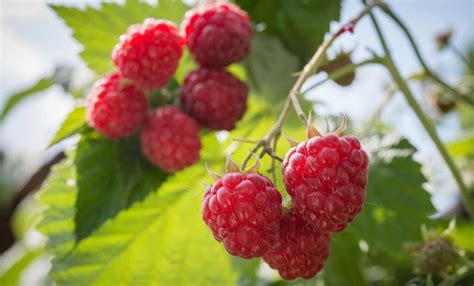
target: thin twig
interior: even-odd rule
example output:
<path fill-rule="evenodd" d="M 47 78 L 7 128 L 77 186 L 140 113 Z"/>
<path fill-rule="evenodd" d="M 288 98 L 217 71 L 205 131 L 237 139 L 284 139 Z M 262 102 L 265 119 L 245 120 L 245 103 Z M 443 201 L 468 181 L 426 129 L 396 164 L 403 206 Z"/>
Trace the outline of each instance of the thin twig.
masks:
<path fill-rule="evenodd" d="M 394 20 L 394 21 L 402 30 L 405 34 L 413 49 L 418 60 L 422 66 L 426 73 L 426 75 L 446 89 L 457 98 L 474 107 L 474 100 L 465 94 L 461 93 L 443 80 L 439 77 L 429 68 L 419 50 L 418 46 L 417 46 L 413 37 L 408 29 L 405 24 L 401 21 L 399 17 L 395 15 L 395 14 L 387 4 L 381 2 L 380 6 L 383 11 L 390 17 Z"/>
<path fill-rule="evenodd" d="M 459 187 L 469 214 L 472 218 L 474 214 L 474 202 L 472 199 L 470 191 L 464 183 L 460 172 L 446 148 L 439 137 L 434 126 L 432 124 L 428 118 L 423 112 L 408 86 L 402 77 L 392 58 L 391 53 L 378 23 L 374 15 L 370 12 L 370 17 L 382 46 L 386 55 L 385 65 L 391 74 L 393 79 L 397 84 L 400 90 L 405 97 L 410 107 L 415 113 L 440 153 L 450 170 Z"/>
<path fill-rule="evenodd" d="M 307 119 L 302 109 L 297 97 L 300 93 L 302 87 L 307 78 L 311 76 L 319 67 L 323 60 L 325 54 L 327 50 L 338 37 L 344 33 L 340 31 L 351 31 L 359 20 L 371 11 L 375 7 L 382 3 L 378 0 L 368 5 L 358 14 L 345 24 L 335 33 L 334 33 L 320 45 L 313 56 L 300 73 L 294 85 L 290 91 L 282 111 L 277 121 L 269 132 L 261 141 L 257 143 L 251 151 L 251 153 L 255 153 L 262 147 L 264 152 L 272 156 L 276 156 L 271 147 L 270 143 L 274 137 L 281 134 L 281 130 L 287 118 L 292 106 L 300 119 L 306 126 L 307 122 Z M 252 155 L 249 153 L 242 163 L 242 169 L 244 169 L 249 160 Z"/>

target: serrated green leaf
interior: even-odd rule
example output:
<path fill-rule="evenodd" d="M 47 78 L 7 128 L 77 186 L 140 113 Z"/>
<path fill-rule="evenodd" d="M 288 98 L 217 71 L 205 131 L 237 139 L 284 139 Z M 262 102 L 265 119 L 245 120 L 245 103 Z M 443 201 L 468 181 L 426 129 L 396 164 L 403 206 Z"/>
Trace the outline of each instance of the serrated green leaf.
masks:
<path fill-rule="evenodd" d="M 322 43 L 325 33 L 329 31 L 329 26 L 332 21 L 339 19 L 341 1 L 307 0 L 294 0 L 290 1 L 280 0 L 263 0 L 259 1 L 247 0 L 237 0 L 236 2 L 244 9 L 248 12 L 253 22 L 257 24 L 264 25 L 264 33 L 269 35 L 278 37 L 287 49 L 288 49 L 300 59 L 299 64 L 304 64 L 315 51 L 318 46 Z"/>
<path fill-rule="evenodd" d="M 214 239 L 200 218 L 200 206 L 204 189 L 200 184 L 207 175 L 200 165 L 174 175 L 161 187 L 159 192 L 150 194 L 144 201 L 135 204 L 130 208 L 121 212 L 118 216 L 104 224 L 90 236 L 81 241 L 71 254 L 53 266 L 52 277 L 60 285 L 210 285 L 234 285 L 239 276 L 232 269 L 229 257 L 224 250 Z"/>
<path fill-rule="evenodd" d="M 343 231 L 345 232 L 334 234 L 332 235 L 330 256 L 324 267 L 323 277 L 326 285 L 345 285 L 360 286 L 367 285 L 364 276 L 362 262 L 362 256 L 357 236 L 350 231 Z"/>
<path fill-rule="evenodd" d="M 61 141 L 78 133 L 86 127 L 86 112 L 85 107 L 81 106 L 73 109 L 66 118 L 59 129 L 54 137 L 49 144 L 49 147 Z"/>
<path fill-rule="evenodd" d="M 270 105 L 277 103 L 281 103 L 283 99 L 287 96 L 296 79 L 294 75 L 298 70 L 298 59 L 287 51 L 281 44 L 277 38 L 267 36 L 261 33 L 256 33 L 253 38 L 252 43 L 251 52 L 244 64 L 249 82 L 257 95 L 268 101 Z"/>
<path fill-rule="evenodd" d="M 128 0 L 124 4 L 110 3 L 102 3 L 98 9 L 89 7 L 84 9 L 54 5 L 49 6 L 59 15 L 73 31 L 73 35 L 76 40 L 83 45 L 83 49 L 80 54 L 90 69 L 94 71 L 98 74 L 102 74 L 113 70 L 113 66 L 111 60 L 111 52 L 116 43 L 118 42 L 119 36 L 125 33 L 130 25 L 143 22 L 147 18 L 156 18 L 167 19 L 179 23 L 184 13 L 189 7 L 180 1 L 168 0 L 161 0 L 156 7 L 145 2 L 133 0 Z"/>
<path fill-rule="evenodd" d="M 13 108 L 23 100 L 32 96 L 39 92 L 43 91 L 49 88 L 55 84 L 54 80 L 51 78 L 42 78 L 32 86 L 24 90 L 9 97 L 9 98 L 0 114 L 0 123 Z"/>
<path fill-rule="evenodd" d="M 142 156 L 137 136 L 117 141 L 108 140 L 93 132 L 84 132 L 81 137 L 76 154 L 78 196 L 76 206 L 77 210 L 75 218 L 77 240 L 83 239 L 108 219 L 112 218 L 123 209 L 130 207 L 133 203 L 144 198 L 149 193 L 157 189 L 167 179 L 167 174 L 152 165 Z"/>
<path fill-rule="evenodd" d="M 7 286 L 13 286 L 20 285 L 21 277 L 26 268 L 29 267 L 32 262 L 40 256 L 43 252 L 40 250 L 28 250 L 21 258 L 8 268 L 5 272 L 0 275 L 0 285 Z"/>
<path fill-rule="evenodd" d="M 72 159 L 68 158 L 56 165 L 52 169 L 51 174 L 46 183 L 38 193 L 37 197 L 39 201 L 45 208 L 37 228 L 41 232 L 47 237 L 46 250 L 57 258 L 61 257 L 67 253 L 74 246 L 75 240 L 75 225 L 74 221 L 75 207 L 74 208 L 77 195 L 75 169 Z"/>
<path fill-rule="evenodd" d="M 421 165 L 413 160 L 414 147 L 405 139 L 401 140 L 392 136 L 381 137 L 366 141 L 367 150 L 374 151 L 369 168 L 367 198 L 363 211 L 349 228 L 351 229 L 367 242 L 372 252 L 382 251 L 400 259 L 408 257 L 409 252 L 403 247 L 406 242 L 421 240 L 420 224 L 430 224 L 428 216 L 435 211 L 431 204 L 429 195 L 422 187 L 426 180 L 421 171 Z"/>

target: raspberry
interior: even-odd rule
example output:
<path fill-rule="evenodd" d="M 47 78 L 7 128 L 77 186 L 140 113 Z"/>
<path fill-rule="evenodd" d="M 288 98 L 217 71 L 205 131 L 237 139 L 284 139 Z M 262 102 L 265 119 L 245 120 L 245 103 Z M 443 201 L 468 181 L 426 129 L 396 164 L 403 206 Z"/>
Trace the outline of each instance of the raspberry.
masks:
<path fill-rule="evenodd" d="M 427 242 L 421 247 L 413 253 L 414 264 L 418 271 L 424 274 L 442 274 L 447 270 L 448 266 L 455 262 L 458 257 L 458 253 L 456 249 L 450 240 L 443 238 L 438 238 Z"/>
<path fill-rule="evenodd" d="M 279 240 L 267 254 L 263 257 L 264 261 L 268 263 L 270 267 L 278 270 L 281 277 L 287 280 L 291 280 L 300 277 L 300 278 L 309 279 L 316 275 L 323 267 L 324 261 L 329 257 L 330 239 L 330 233 L 324 232 L 312 231 L 306 228 L 306 224 L 303 220 L 292 213 L 285 215 L 281 221 L 280 226 L 280 236 Z"/>
<path fill-rule="evenodd" d="M 137 129 L 141 127 L 145 120 L 148 107 L 148 102 L 145 94 L 132 84 L 126 82 L 118 73 L 113 73 L 103 77 L 96 82 L 89 94 L 87 100 L 87 118 L 89 125 L 102 135 L 110 139 L 116 139 L 127 136 L 132 135 Z"/>
<path fill-rule="evenodd" d="M 112 54 L 113 61 L 122 75 L 135 81 L 137 85 L 149 89 L 157 88 L 165 86 L 172 77 L 177 69 L 179 60 L 182 54 L 183 40 L 179 34 L 175 25 L 169 21 L 152 19 L 146 19 L 143 24 L 137 24 L 130 26 L 126 34 L 121 36 L 119 42 L 114 48 Z"/>
<path fill-rule="evenodd" d="M 340 137 L 334 134 L 325 135 L 311 138 L 299 144 L 288 151 L 282 166 L 284 184 L 295 205 L 296 212 L 306 220 L 308 224 L 322 231 L 340 232 L 352 221 L 361 210 L 366 198 L 366 192 L 368 157 L 365 151 L 361 147 L 358 139 L 353 136 L 344 136 Z"/>
<path fill-rule="evenodd" d="M 247 97 L 248 89 L 245 83 L 241 81 L 225 70 L 219 69 L 213 69 L 199 68 L 188 74 L 185 79 L 181 94 L 181 103 L 184 111 L 197 120 L 200 125 L 216 130 L 231 130 L 235 128 L 236 122 L 242 118 L 247 106 Z"/>
<path fill-rule="evenodd" d="M 142 150 L 146 157 L 154 164 L 158 166 L 165 171 L 170 173 L 180 170 L 193 164 L 199 160 L 199 152 L 201 145 L 199 135 L 199 128 L 196 122 L 184 113 L 172 106 L 166 106 L 157 109 L 150 115 L 141 134 L 141 142 Z"/>
<path fill-rule="evenodd" d="M 243 60 L 249 53 L 252 29 L 248 15 L 237 6 L 229 3 L 214 3 L 201 6 L 186 12 L 181 28 L 185 35 L 187 44 L 193 58 L 203 66 L 207 66 L 222 67 Z"/>
<path fill-rule="evenodd" d="M 231 254 L 247 258 L 260 257 L 270 250 L 273 243 L 278 240 L 279 222 L 282 216 L 281 195 L 269 179 L 256 173 L 243 174 L 238 172 L 233 172 L 226 174 L 206 191 L 202 207 L 202 215 L 204 222 L 208 225 L 217 241 L 222 242 L 226 250 Z"/>

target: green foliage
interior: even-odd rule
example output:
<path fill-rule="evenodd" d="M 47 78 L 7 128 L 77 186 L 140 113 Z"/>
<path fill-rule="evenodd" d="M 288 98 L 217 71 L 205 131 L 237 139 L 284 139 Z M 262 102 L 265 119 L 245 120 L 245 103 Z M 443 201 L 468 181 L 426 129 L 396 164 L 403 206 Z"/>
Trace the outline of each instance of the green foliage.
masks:
<path fill-rule="evenodd" d="M 94 71 L 98 74 L 102 74 L 113 70 L 111 59 L 111 52 L 121 35 L 125 33 L 130 25 L 143 22 L 147 18 L 160 18 L 170 20 L 179 23 L 183 14 L 189 7 L 180 1 L 168 0 L 160 0 L 157 6 L 154 6 L 142 1 L 132 0 L 127 0 L 123 6 L 117 3 L 101 3 L 101 7 L 97 9 L 89 7 L 83 10 L 78 8 L 53 5 L 49 6 L 59 15 L 73 31 L 73 35 L 76 40 L 83 45 L 84 49 L 80 54 L 90 69 Z"/>
<path fill-rule="evenodd" d="M 259 1 L 249 0 L 239 0 L 235 1 L 244 9 L 247 10 L 253 22 L 257 24 L 263 24 L 265 27 L 264 33 L 273 36 L 278 37 L 287 48 L 300 59 L 300 64 L 304 64 L 314 52 L 317 46 L 323 41 L 325 33 L 329 30 L 329 26 L 330 22 L 339 18 L 341 1 L 337 0 L 333 1 L 317 0 L 294 0 L 290 1 L 282 0 L 263 0 Z"/>
<path fill-rule="evenodd" d="M 454 157 L 458 159 L 474 160 L 474 135 L 472 134 L 469 136 L 467 136 L 459 140 L 452 142 L 447 146 L 449 151 L 452 155 Z"/>
<path fill-rule="evenodd" d="M 159 192 L 151 194 L 143 201 L 122 212 L 118 216 L 104 224 L 89 237 L 81 241 L 68 257 L 60 261 L 53 266 L 52 276 L 59 285 L 215 285 L 234 285 L 238 276 L 233 270 L 228 256 L 220 245 L 216 243 L 200 219 L 200 204 L 203 193 L 201 181 L 207 174 L 200 165 L 174 175 L 161 187 Z"/>
<path fill-rule="evenodd" d="M 59 142 L 80 132 L 86 128 L 86 111 L 84 106 L 80 106 L 73 109 L 66 118 L 59 129 L 54 137 L 48 145 L 51 146 Z"/>
<path fill-rule="evenodd" d="M 474 253 L 474 226 L 471 222 L 459 221 L 456 224 L 456 228 L 453 234 L 454 242 L 456 247 L 467 250 Z"/>
<path fill-rule="evenodd" d="M 421 186 L 426 180 L 421 171 L 421 165 L 412 159 L 412 155 L 415 151 L 414 147 L 406 140 L 400 140 L 392 136 L 388 136 L 381 138 L 373 138 L 368 143 L 369 147 L 375 147 L 370 166 L 369 170 L 368 193 L 366 207 L 355 222 L 354 226 L 366 241 L 371 249 L 386 251 L 395 256 L 404 255 L 403 243 L 407 241 L 415 241 L 420 239 L 420 224 L 430 224 L 427 216 L 434 212 L 429 195 Z"/>
<path fill-rule="evenodd" d="M 257 95 L 273 103 L 281 101 L 285 98 L 297 78 L 293 76 L 298 70 L 298 58 L 287 52 L 278 39 L 270 37 L 258 32 L 254 37 L 252 43 L 251 52 L 245 64 L 246 70 L 251 84 Z"/>
<path fill-rule="evenodd" d="M 26 268 L 36 259 L 43 253 L 41 250 L 27 250 L 25 254 L 21 258 L 8 268 L 9 269 L 0 275 L 0 285 L 11 286 L 20 285 L 21 276 Z"/>
<path fill-rule="evenodd" d="M 51 174 L 45 186 L 39 191 L 37 196 L 39 201 L 45 208 L 41 220 L 36 228 L 47 237 L 46 250 L 57 259 L 65 255 L 75 245 L 75 224 L 74 219 L 75 211 L 75 203 L 77 196 L 75 167 L 72 160 L 69 155 L 63 162 L 56 165 L 52 168 Z"/>
<path fill-rule="evenodd" d="M 3 109 L 0 113 L 0 122 L 6 117 L 13 108 L 23 100 L 28 98 L 36 94 L 49 88 L 55 84 L 54 80 L 51 78 L 42 78 L 32 86 L 22 91 L 17 93 L 10 96 Z"/>
<path fill-rule="evenodd" d="M 146 159 L 142 157 L 138 138 L 134 137 L 116 141 L 106 139 L 94 132 L 84 132 L 78 145 L 75 161 L 77 168 L 77 178 L 78 196 L 76 204 L 77 211 L 75 218 L 77 239 L 79 240 L 87 236 L 95 229 L 108 219 L 113 217 L 123 209 L 128 208 L 133 203 L 144 198 L 148 193 L 157 189 L 167 178 L 167 174 L 150 164 Z"/>
<path fill-rule="evenodd" d="M 359 245 L 358 237 L 350 231 L 344 231 L 344 232 L 332 235 L 330 257 L 326 263 L 323 275 L 324 280 L 327 285 L 367 285 L 364 276 L 362 262 L 362 254 Z"/>

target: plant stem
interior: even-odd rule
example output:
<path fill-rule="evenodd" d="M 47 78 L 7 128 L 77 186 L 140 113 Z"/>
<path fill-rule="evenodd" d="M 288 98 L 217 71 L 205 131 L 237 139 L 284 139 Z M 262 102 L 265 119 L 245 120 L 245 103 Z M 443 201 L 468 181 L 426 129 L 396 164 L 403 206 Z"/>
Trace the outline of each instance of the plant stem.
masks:
<path fill-rule="evenodd" d="M 417 46 L 413 37 L 408 29 L 405 24 L 401 21 L 399 17 L 394 14 L 394 13 L 388 5 L 384 3 L 381 3 L 380 7 L 388 16 L 392 18 L 395 23 L 400 27 L 406 36 L 410 43 L 413 49 L 418 60 L 422 66 L 425 71 L 426 75 L 434 81 L 442 86 L 451 93 L 457 98 L 474 107 L 474 99 L 472 99 L 465 94 L 462 93 L 457 90 L 440 78 L 429 68 L 419 50 L 418 46 Z"/>
<path fill-rule="evenodd" d="M 464 55 L 453 43 L 449 42 L 447 45 L 447 47 L 453 51 L 463 62 L 466 66 L 471 72 L 474 72 L 473 68 L 470 63 L 469 61 Z"/>
<path fill-rule="evenodd" d="M 274 154 L 270 143 L 273 138 L 281 134 L 281 130 L 287 118 L 292 106 L 300 119 L 306 126 L 307 120 L 299 102 L 297 96 L 300 92 L 302 86 L 308 77 L 310 77 L 319 67 L 327 50 L 338 37 L 344 33 L 340 31 L 346 31 L 349 26 L 353 29 L 353 27 L 357 22 L 371 11 L 375 7 L 382 3 L 378 0 L 377 0 L 367 6 L 347 23 L 342 26 L 336 33 L 334 33 L 321 44 L 313 56 L 300 73 L 294 85 L 290 91 L 282 111 L 277 121 L 272 128 L 262 140 L 258 142 L 244 160 L 242 164 L 242 168 L 243 170 L 253 154 L 261 148 L 263 148 L 263 151 L 270 155 Z"/>
<path fill-rule="evenodd" d="M 460 172 L 446 148 L 438 136 L 435 128 L 424 113 L 414 97 L 411 91 L 398 70 L 394 62 L 389 49 L 382 32 L 374 15 L 371 12 L 370 17 L 375 28 L 386 55 L 385 65 L 391 74 L 393 79 L 397 84 L 400 90 L 405 97 L 409 105 L 415 113 L 440 153 L 449 168 L 459 187 L 469 214 L 472 218 L 474 214 L 474 200 L 472 199 L 470 191 L 464 183 Z"/>
<path fill-rule="evenodd" d="M 348 74 L 352 72 L 359 67 L 369 64 L 380 64 L 384 61 L 383 60 L 382 58 L 374 57 L 369 59 L 368 59 L 358 63 L 347 65 L 330 73 L 327 78 L 316 83 L 307 88 L 303 91 L 300 93 L 304 94 L 326 82 L 330 80 L 336 80 L 343 77 Z"/>

